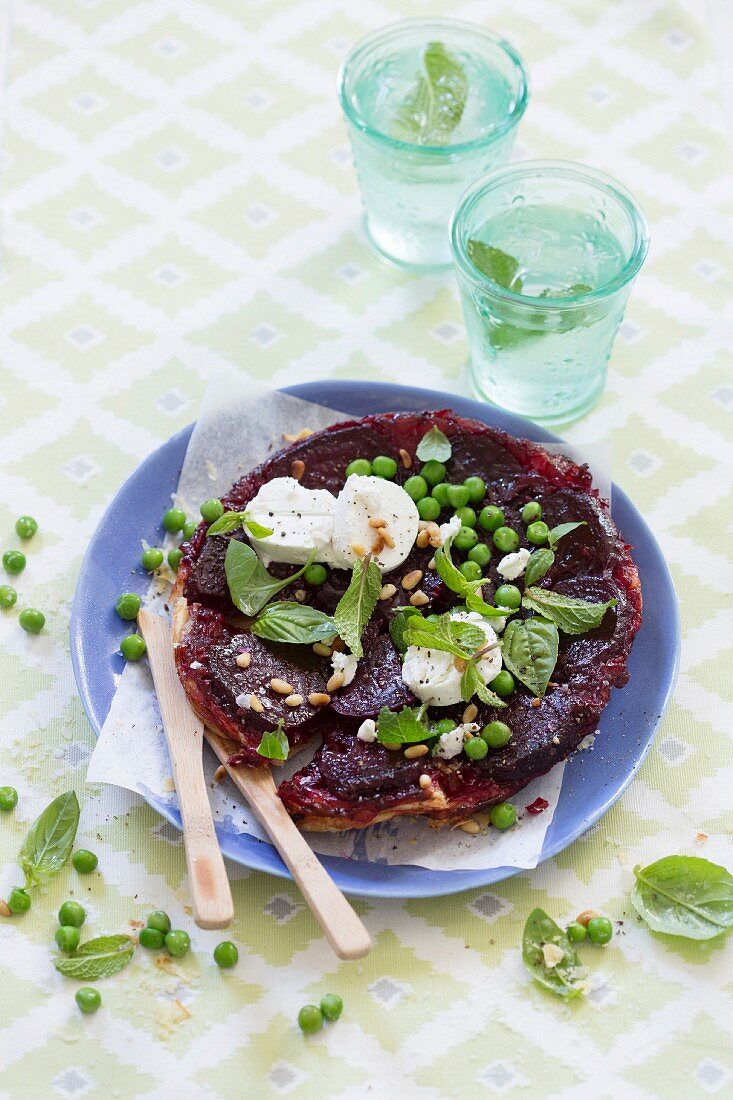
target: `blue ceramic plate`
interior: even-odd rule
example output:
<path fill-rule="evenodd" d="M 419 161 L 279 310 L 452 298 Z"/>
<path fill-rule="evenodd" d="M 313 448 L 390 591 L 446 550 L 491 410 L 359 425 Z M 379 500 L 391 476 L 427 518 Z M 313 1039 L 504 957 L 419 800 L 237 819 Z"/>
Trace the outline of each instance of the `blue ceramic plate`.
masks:
<path fill-rule="evenodd" d="M 631 652 L 629 684 L 614 693 L 601 719 L 601 733 L 592 752 L 577 754 L 566 766 L 559 804 L 544 842 L 542 861 L 563 850 L 596 822 L 625 790 L 647 753 L 675 681 L 679 646 L 677 601 L 670 574 L 654 537 L 627 496 L 613 486 L 613 516 L 622 536 L 632 547 L 644 594 L 644 620 Z M 141 536 L 155 544 L 160 539 L 160 519 L 176 486 L 192 427 L 178 433 L 140 465 L 115 496 L 90 543 L 81 567 L 71 619 L 72 662 L 81 699 L 97 736 L 109 710 L 123 661 L 117 651 L 121 624 L 113 609 L 119 592 L 137 587 L 142 593 L 148 577 L 131 571 L 138 561 Z M 287 392 L 357 417 L 376 412 L 450 407 L 463 416 L 472 417 L 517 436 L 556 443 L 557 438 L 536 425 L 499 409 L 446 393 L 394 385 L 331 381 L 290 387 Z M 381 897 L 426 897 L 447 894 L 501 880 L 517 872 L 515 868 L 461 871 L 435 871 L 413 866 L 390 866 L 340 858 L 323 858 L 324 863 L 344 892 Z M 274 847 L 247 835 L 220 835 L 224 855 L 241 864 L 284 877 L 290 876 Z M 152 797 L 149 804 L 180 829 L 180 816 Z"/>

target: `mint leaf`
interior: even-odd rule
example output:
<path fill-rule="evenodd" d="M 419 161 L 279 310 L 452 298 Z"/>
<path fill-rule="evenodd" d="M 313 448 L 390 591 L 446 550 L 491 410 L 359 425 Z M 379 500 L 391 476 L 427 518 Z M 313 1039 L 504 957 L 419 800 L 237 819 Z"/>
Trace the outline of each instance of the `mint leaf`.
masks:
<path fill-rule="evenodd" d="M 540 293 L 539 297 L 547 299 L 567 297 L 572 296 L 590 293 L 594 288 L 584 283 L 578 283 L 556 290 L 548 288 Z"/>
<path fill-rule="evenodd" d="M 596 603 L 567 596 L 547 589 L 533 587 L 526 590 L 522 602 L 522 606 L 537 613 L 554 624 L 565 633 L 576 635 L 597 628 L 601 623 L 608 609 L 614 607 L 617 601 L 611 598 L 604 603 Z"/>
<path fill-rule="evenodd" d="M 232 539 L 227 548 L 225 559 L 225 572 L 232 602 L 245 616 L 254 616 L 280 591 L 302 575 L 314 559 L 317 551 L 313 550 L 307 561 L 297 572 L 282 580 L 275 579 L 263 565 L 254 550 L 248 545 Z"/>
<path fill-rule="evenodd" d="M 245 526 L 255 538 L 265 538 L 273 534 L 272 530 L 252 519 L 249 512 L 225 512 L 219 519 L 215 520 L 207 530 L 207 536 L 226 534 Z"/>
<path fill-rule="evenodd" d="M 407 646 L 414 646 L 453 654 L 467 660 L 486 643 L 486 635 L 479 626 L 468 622 L 452 620 L 447 614 L 434 621 L 423 619 L 408 621 L 404 634 L 404 641 Z"/>
<path fill-rule="evenodd" d="M 536 581 L 542 578 L 551 568 L 554 563 L 555 555 L 551 549 L 542 548 L 533 552 L 532 553 L 527 564 L 524 575 L 524 583 L 526 588 L 534 585 Z"/>
<path fill-rule="evenodd" d="M 587 521 L 581 521 L 577 522 L 569 522 L 558 525 L 550 530 L 548 538 L 549 545 L 552 550 L 556 549 L 558 543 L 561 539 L 574 530 L 582 526 L 587 526 Z"/>
<path fill-rule="evenodd" d="M 352 653 L 359 659 L 363 654 L 361 636 L 374 611 L 382 586 L 381 572 L 375 562 L 368 556 L 356 562 L 354 566 L 349 586 L 337 605 L 334 615 L 337 631 Z"/>
<path fill-rule="evenodd" d="M 128 935 L 108 935 L 98 937 L 83 944 L 70 955 L 54 957 L 53 963 L 58 972 L 66 976 L 81 981 L 94 981 L 114 975 L 128 965 L 134 954 L 134 942 Z"/>
<path fill-rule="evenodd" d="M 503 636 L 502 655 L 504 663 L 511 673 L 540 698 L 544 694 L 557 662 L 559 638 L 556 624 L 536 618 L 532 618 L 525 620 L 515 620 L 508 624 Z"/>
<path fill-rule="evenodd" d="M 443 432 L 434 425 L 422 438 L 416 449 L 416 457 L 422 462 L 433 460 L 443 463 L 448 461 L 452 454 L 452 445 Z"/>
<path fill-rule="evenodd" d="M 451 547 L 452 539 L 447 539 L 442 546 L 437 549 L 434 558 L 436 571 L 447 587 L 462 598 L 466 597 L 469 592 L 473 591 L 473 586 L 453 563 L 451 557 Z"/>
<path fill-rule="evenodd" d="M 522 288 L 522 280 L 518 276 L 520 265 L 516 259 L 503 251 L 477 239 L 472 238 L 468 242 L 466 250 L 469 258 L 476 268 L 499 286 L 520 293 Z"/>
<path fill-rule="evenodd" d="M 257 748 L 257 753 L 268 759 L 283 761 L 287 760 L 289 752 L 289 743 L 284 731 L 284 720 L 279 718 L 276 728 L 272 730 L 264 732 L 259 745 Z"/>
<path fill-rule="evenodd" d="M 416 617 L 422 620 L 423 616 L 419 609 L 408 605 L 408 606 L 398 608 L 389 623 L 389 633 L 395 646 L 399 653 L 404 654 L 406 651 L 407 645 L 404 640 L 404 635 L 410 618 Z"/>
<path fill-rule="evenodd" d="M 251 625 L 252 632 L 260 637 L 279 643 L 302 644 L 310 644 L 332 637 L 338 633 L 337 627 L 333 618 L 318 610 L 307 605 L 288 601 L 283 601 L 268 605 Z"/>
<path fill-rule="evenodd" d="M 636 881 L 631 894 L 632 903 L 639 914 L 653 931 L 696 940 L 708 940 L 733 929 L 733 877 L 725 868 L 700 857 L 690 856 L 667 856 L 644 868 L 634 867 Z"/>
<path fill-rule="evenodd" d="M 469 660 L 461 678 L 461 697 L 464 702 L 468 702 L 476 695 L 484 704 L 498 708 L 506 707 L 507 703 L 487 687 L 479 671 L 476 660 Z"/>
<path fill-rule="evenodd" d="M 426 707 L 424 705 L 419 708 L 404 707 L 398 712 L 393 712 L 386 708 L 381 708 L 377 721 L 377 737 L 381 744 L 403 744 L 420 742 L 433 735 L 424 720 Z"/>
<path fill-rule="evenodd" d="M 57 873 L 69 859 L 78 827 L 80 808 L 75 792 L 71 791 L 59 796 L 46 807 L 31 826 L 20 849 L 19 862 L 26 877 L 26 887 L 38 885 Z"/>
<path fill-rule="evenodd" d="M 581 981 L 586 975 L 586 970 L 580 965 L 577 953 L 564 932 L 542 909 L 537 908 L 530 913 L 524 928 L 522 946 L 522 955 L 525 966 L 535 980 L 553 993 L 566 999 L 575 998 L 583 993 Z M 562 959 L 553 966 L 548 966 L 543 949 L 547 945 L 551 945 L 562 951 Z"/>
<path fill-rule="evenodd" d="M 439 42 L 430 42 L 426 48 L 423 57 L 424 73 L 419 75 L 414 90 L 401 107 L 394 121 L 393 132 L 398 139 L 422 144 L 442 145 L 448 143 L 450 135 L 460 123 L 468 96 L 469 86 L 463 65 Z"/>

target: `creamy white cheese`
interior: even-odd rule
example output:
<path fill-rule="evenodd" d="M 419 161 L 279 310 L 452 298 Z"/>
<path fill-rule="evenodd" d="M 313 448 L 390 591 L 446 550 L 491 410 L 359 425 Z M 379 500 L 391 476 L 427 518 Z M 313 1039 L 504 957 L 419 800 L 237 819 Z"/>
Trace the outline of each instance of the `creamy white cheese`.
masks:
<path fill-rule="evenodd" d="M 452 654 L 411 645 L 405 653 L 402 669 L 402 678 L 413 694 L 423 702 L 433 706 L 452 706 L 462 701 L 461 686 L 462 671 L 456 665 L 457 658 Z M 485 654 L 477 663 L 478 672 L 487 684 L 501 672 L 501 653 L 498 647 Z M 487 646 L 497 642 L 497 635 L 493 627 L 476 612 L 457 612 L 450 617 L 458 621 L 472 622 L 485 633 Z"/>
<path fill-rule="evenodd" d="M 352 682 L 356 673 L 358 660 L 354 654 L 338 651 L 333 651 L 331 658 L 331 663 L 334 673 L 343 673 L 343 682 L 342 686 L 346 686 Z"/>
<path fill-rule="evenodd" d="M 334 513 L 333 546 L 333 560 L 336 567 L 349 568 L 367 552 L 373 552 L 375 561 L 382 572 L 388 572 L 398 567 L 407 557 L 414 544 L 418 530 L 419 516 L 416 504 L 401 486 L 382 478 L 370 476 L 350 475 L 336 501 Z M 387 521 L 384 530 L 393 546 L 385 545 L 379 529 L 369 524 L 372 518 Z"/>
<path fill-rule="evenodd" d="M 236 705 L 242 709 L 248 710 L 251 709 L 251 703 L 252 693 L 242 693 L 235 698 Z"/>
<path fill-rule="evenodd" d="M 462 726 L 458 726 L 450 731 L 441 735 L 433 750 L 433 755 L 445 759 L 451 759 L 459 754 L 463 751 L 464 741 L 464 734 Z"/>
<path fill-rule="evenodd" d="M 362 722 L 357 731 L 357 739 L 367 743 L 371 743 L 377 740 L 376 723 L 374 719 L 368 718 Z"/>
<path fill-rule="evenodd" d="M 497 571 L 501 576 L 507 580 L 514 580 L 521 576 L 524 572 L 530 557 L 530 551 L 525 548 L 521 548 L 515 552 L 505 555 L 497 565 Z"/>
<path fill-rule="evenodd" d="M 332 539 L 334 527 L 335 498 L 327 490 L 307 489 L 292 477 L 273 478 L 266 483 L 247 506 L 247 510 L 257 522 L 272 530 L 273 534 L 264 538 L 256 538 L 248 532 L 251 544 L 265 564 L 274 561 L 296 564 L 304 564 L 315 547 L 317 551 L 315 560 L 330 563 L 333 559 Z"/>
<path fill-rule="evenodd" d="M 450 538 L 454 537 L 458 532 L 462 526 L 460 516 L 454 515 L 450 520 L 440 525 L 439 530 L 442 541 L 444 543 Z"/>

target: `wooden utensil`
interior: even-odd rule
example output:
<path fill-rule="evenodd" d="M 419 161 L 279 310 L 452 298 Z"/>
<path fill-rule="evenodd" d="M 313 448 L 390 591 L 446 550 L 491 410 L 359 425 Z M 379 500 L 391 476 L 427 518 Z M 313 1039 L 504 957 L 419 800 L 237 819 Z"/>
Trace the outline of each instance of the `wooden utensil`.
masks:
<path fill-rule="evenodd" d="M 160 616 L 142 609 L 138 616 L 138 623 L 146 644 L 170 755 L 183 827 L 184 841 L 195 924 L 204 929 L 226 928 L 231 923 L 234 913 L 233 901 L 224 862 L 214 828 L 203 767 L 203 724 L 194 713 L 176 672 L 172 649 L 169 623 Z"/>
<path fill-rule="evenodd" d="M 235 785 L 244 796 L 280 854 L 334 951 L 342 959 L 354 959 L 363 957 L 370 951 L 372 944 L 368 931 L 348 901 L 330 877 L 287 812 L 277 794 L 270 767 L 229 766 L 228 761 L 238 746 L 206 729 L 203 734 L 216 755 L 224 766 Z"/>

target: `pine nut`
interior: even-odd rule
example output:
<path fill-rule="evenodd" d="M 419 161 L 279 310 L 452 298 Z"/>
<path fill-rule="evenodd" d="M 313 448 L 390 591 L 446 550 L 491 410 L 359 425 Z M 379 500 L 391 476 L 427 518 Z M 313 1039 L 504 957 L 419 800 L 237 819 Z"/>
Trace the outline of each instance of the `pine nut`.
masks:
<path fill-rule="evenodd" d="M 213 776 L 213 782 L 216 786 L 223 781 L 227 774 L 226 767 L 222 764 L 216 770 Z"/>
<path fill-rule="evenodd" d="M 381 517 L 371 517 L 368 521 L 369 526 L 376 529 L 384 528 L 388 526 L 388 521 Z"/>
<path fill-rule="evenodd" d="M 409 599 L 410 605 L 417 607 L 424 606 L 430 602 L 429 598 L 422 590 L 418 589 L 417 591 L 413 592 Z"/>
<path fill-rule="evenodd" d="M 404 756 L 408 759 L 416 759 L 427 754 L 429 752 L 427 745 L 420 744 L 410 746 L 404 750 Z"/>
<path fill-rule="evenodd" d="M 253 693 L 250 698 L 250 709 L 256 713 L 261 713 L 265 710 L 264 706 L 258 697 Z"/>
<path fill-rule="evenodd" d="M 422 570 L 416 569 L 406 574 L 402 579 L 401 584 L 404 590 L 410 591 L 416 588 L 423 576 Z"/>
<path fill-rule="evenodd" d="M 599 916 L 597 912 L 593 910 L 585 910 L 576 917 L 576 922 L 586 927 L 591 920 Z"/>
<path fill-rule="evenodd" d="M 422 773 L 419 778 L 419 785 L 421 789 L 425 790 L 432 786 L 432 781 L 429 775 Z"/>
<path fill-rule="evenodd" d="M 236 659 L 236 663 L 239 668 L 244 669 L 249 668 L 251 661 L 251 656 L 250 652 L 246 651 L 237 655 Z"/>
<path fill-rule="evenodd" d="M 288 442 L 298 442 L 303 440 L 314 434 L 313 430 L 308 428 L 304 428 L 295 434 L 283 433 L 283 439 Z"/>
<path fill-rule="evenodd" d="M 299 459 L 295 459 L 291 465 L 291 475 L 295 480 L 300 481 L 305 471 L 305 463 Z"/>
<path fill-rule="evenodd" d="M 429 562 L 428 565 L 428 569 L 433 571 L 436 570 L 436 564 L 434 556 Z"/>
<path fill-rule="evenodd" d="M 342 687 L 344 682 L 344 676 L 343 672 L 339 671 L 334 673 L 329 679 L 326 686 L 329 693 L 332 693 Z"/>
<path fill-rule="evenodd" d="M 389 751 L 400 751 L 402 747 L 400 743 L 387 743 L 383 746 Z"/>
<path fill-rule="evenodd" d="M 427 529 L 430 525 L 429 521 L 419 520 L 418 525 L 418 531 L 428 530 Z"/>
<path fill-rule="evenodd" d="M 366 551 L 363 545 L 356 542 L 354 542 L 349 545 L 351 550 L 357 557 L 362 558 L 366 556 Z"/>
<path fill-rule="evenodd" d="M 384 538 L 384 532 L 380 529 L 371 549 L 371 552 L 374 557 L 378 557 L 380 555 L 386 544 Z"/>
<path fill-rule="evenodd" d="M 530 705 L 534 708 L 536 709 L 540 707 L 541 703 L 541 702 L 540 698 L 535 697 L 531 701 Z"/>
<path fill-rule="evenodd" d="M 292 708 L 296 708 L 302 705 L 303 701 L 303 696 L 298 693 L 293 693 L 286 697 L 285 701 L 286 705 Z"/>
<path fill-rule="evenodd" d="M 392 598 L 396 594 L 397 590 L 396 586 L 392 583 L 388 583 L 382 587 L 379 598 L 382 600 L 386 600 Z"/>
<path fill-rule="evenodd" d="M 460 826 L 461 831 L 462 831 L 471 835 L 477 835 L 480 831 L 480 826 L 477 821 L 470 820 L 462 823 Z"/>
<path fill-rule="evenodd" d="M 323 657 L 330 658 L 332 654 L 332 648 L 322 642 L 315 642 L 312 647 L 315 654 Z"/>
<path fill-rule="evenodd" d="M 429 540 L 429 534 L 426 529 L 418 532 L 416 539 L 416 545 L 420 548 L 424 548 L 428 546 Z"/>
<path fill-rule="evenodd" d="M 469 704 L 465 709 L 463 713 L 462 720 L 462 724 L 469 724 L 475 721 L 478 713 L 478 709 L 475 704 Z"/>
<path fill-rule="evenodd" d="M 382 529 L 381 536 L 385 546 L 391 549 L 395 547 L 395 541 L 386 529 Z"/>
<path fill-rule="evenodd" d="M 428 521 L 426 527 L 429 535 L 440 535 L 440 526 L 434 521 Z"/>
<path fill-rule="evenodd" d="M 307 596 L 306 590 L 301 589 L 297 589 L 294 594 L 295 600 L 300 603 L 302 603 L 306 600 Z"/>
<path fill-rule="evenodd" d="M 412 467 L 413 462 L 412 458 L 408 452 L 404 448 L 400 448 L 399 451 L 400 458 L 402 462 L 404 468 L 409 469 Z"/>
<path fill-rule="evenodd" d="M 314 692 L 308 695 L 308 702 L 313 706 L 323 706 L 329 704 L 331 699 L 330 695 L 324 692 Z"/>
<path fill-rule="evenodd" d="M 292 695 L 294 691 L 293 687 L 287 682 L 280 678 L 272 678 L 270 681 L 270 686 L 272 690 L 279 694 L 286 695 Z"/>
<path fill-rule="evenodd" d="M 0 917 L 12 917 L 12 912 L 8 904 L 4 900 L 0 899 Z"/>
<path fill-rule="evenodd" d="M 461 673 L 465 672 L 468 662 L 464 659 L 455 655 L 453 664 L 455 669 Z"/>

